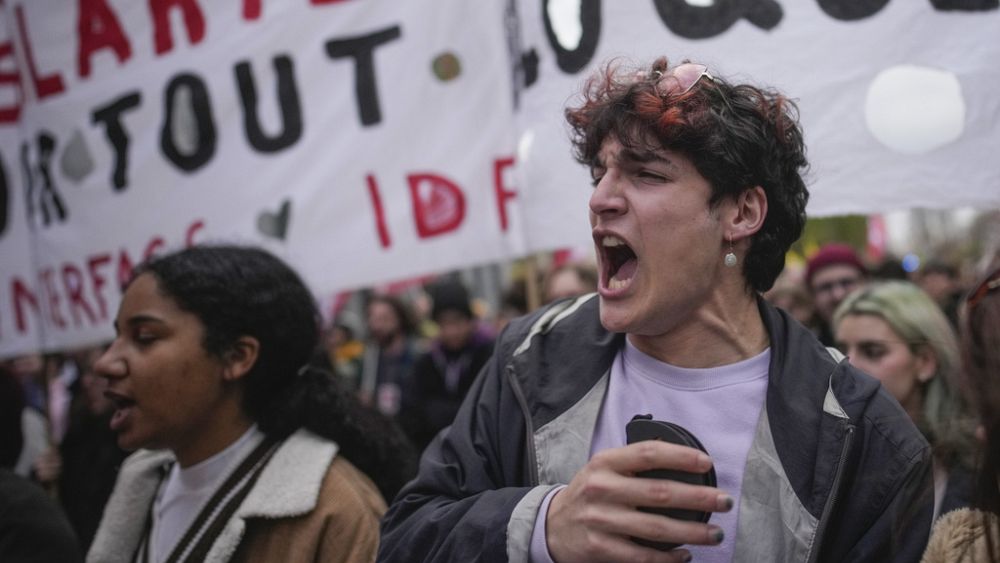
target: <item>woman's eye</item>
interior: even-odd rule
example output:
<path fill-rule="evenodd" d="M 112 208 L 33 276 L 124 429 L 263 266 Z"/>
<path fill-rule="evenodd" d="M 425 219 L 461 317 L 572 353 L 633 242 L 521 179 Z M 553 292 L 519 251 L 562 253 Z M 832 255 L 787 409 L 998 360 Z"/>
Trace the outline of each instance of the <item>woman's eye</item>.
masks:
<path fill-rule="evenodd" d="M 133 339 L 140 344 L 147 344 L 151 343 L 156 340 L 156 336 L 154 333 L 147 331 L 139 331 L 134 334 Z"/>
<path fill-rule="evenodd" d="M 862 356 L 872 360 L 876 360 L 882 357 L 885 352 L 883 348 L 878 346 L 861 346 L 859 350 Z"/>

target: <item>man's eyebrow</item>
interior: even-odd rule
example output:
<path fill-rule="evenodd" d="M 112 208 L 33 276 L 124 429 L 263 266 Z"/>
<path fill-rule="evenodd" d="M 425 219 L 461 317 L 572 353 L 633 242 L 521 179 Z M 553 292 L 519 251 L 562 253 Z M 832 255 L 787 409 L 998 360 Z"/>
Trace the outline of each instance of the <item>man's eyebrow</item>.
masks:
<path fill-rule="evenodd" d="M 631 162 L 643 164 L 653 162 L 657 162 L 676 170 L 678 168 L 676 164 L 663 154 L 659 152 L 651 150 L 640 150 L 625 148 L 620 152 L 619 159 L 622 162 Z"/>

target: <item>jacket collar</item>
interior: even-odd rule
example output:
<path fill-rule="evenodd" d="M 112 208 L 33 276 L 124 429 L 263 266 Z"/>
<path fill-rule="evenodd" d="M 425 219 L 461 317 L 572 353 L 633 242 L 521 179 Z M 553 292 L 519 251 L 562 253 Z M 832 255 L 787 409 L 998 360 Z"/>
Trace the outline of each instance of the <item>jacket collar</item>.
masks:
<path fill-rule="evenodd" d="M 238 546 L 245 529 L 245 520 L 252 517 L 283 518 L 299 516 L 310 512 L 316 505 L 323 479 L 338 450 L 338 445 L 301 428 L 283 441 L 264 469 L 255 485 L 225 528 L 209 553 L 208 561 L 228 561 Z M 126 460 L 91 550 L 88 554 L 88 561 L 112 562 L 117 561 L 128 562 L 142 539 L 147 515 L 168 468 L 176 460 L 169 451 L 140 450 Z M 146 511 L 140 518 L 135 512 L 135 507 L 144 507 Z"/>

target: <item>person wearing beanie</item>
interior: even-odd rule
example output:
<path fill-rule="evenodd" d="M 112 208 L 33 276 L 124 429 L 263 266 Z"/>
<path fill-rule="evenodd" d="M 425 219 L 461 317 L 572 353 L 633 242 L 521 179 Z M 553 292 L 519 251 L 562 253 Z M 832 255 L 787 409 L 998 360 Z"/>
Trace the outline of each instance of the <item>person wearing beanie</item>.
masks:
<path fill-rule="evenodd" d="M 413 388 L 404 394 L 403 412 L 401 416 L 402 425 L 419 451 L 426 447 L 438 432 L 451 424 L 460 405 L 480 370 L 493 352 L 493 337 L 481 328 L 473 312 L 468 291 L 460 282 L 447 280 L 430 287 L 429 293 L 433 301 L 431 315 L 439 330 L 437 337 L 426 352 L 417 359 L 413 374 Z"/>
<path fill-rule="evenodd" d="M 834 339 L 831 325 L 834 312 L 839 304 L 853 291 L 866 284 L 868 274 L 867 269 L 851 246 L 845 244 L 831 243 L 823 246 L 808 260 L 805 281 L 812 295 L 819 320 L 819 339 L 825 346 L 834 346 Z"/>

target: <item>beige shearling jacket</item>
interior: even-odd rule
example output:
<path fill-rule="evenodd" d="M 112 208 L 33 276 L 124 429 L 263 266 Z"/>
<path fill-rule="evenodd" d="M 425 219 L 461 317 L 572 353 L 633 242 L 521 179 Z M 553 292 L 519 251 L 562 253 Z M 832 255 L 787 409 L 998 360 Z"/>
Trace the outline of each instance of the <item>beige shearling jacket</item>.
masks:
<path fill-rule="evenodd" d="M 374 484 L 347 460 L 337 456 L 337 444 L 304 430 L 299 430 L 284 440 L 261 473 L 259 478 L 210 549 L 206 561 L 214 563 L 240 562 L 311 561 L 358 563 L 375 561 L 379 538 L 379 519 L 386 509 L 385 503 Z M 147 514 L 165 473 L 163 467 L 174 461 L 170 452 L 139 450 L 125 461 L 87 559 L 88 563 L 131 563 L 142 539 Z"/>
<path fill-rule="evenodd" d="M 940 517 L 935 526 L 922 559 L 920 563 L 988 563 L 996 560 L 990 558 L 987 542 L 987 526 L 992 530 L 994 557 L 1000 557 L 1000 520 L 994 515 L 977 510 L 962 508 L 950 512 Z"/>

